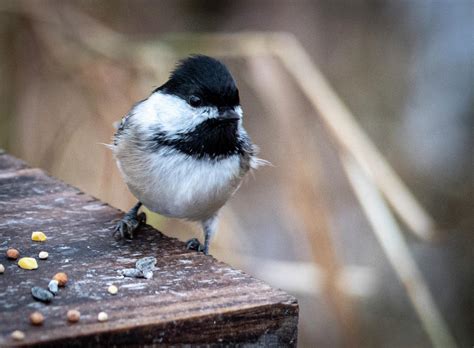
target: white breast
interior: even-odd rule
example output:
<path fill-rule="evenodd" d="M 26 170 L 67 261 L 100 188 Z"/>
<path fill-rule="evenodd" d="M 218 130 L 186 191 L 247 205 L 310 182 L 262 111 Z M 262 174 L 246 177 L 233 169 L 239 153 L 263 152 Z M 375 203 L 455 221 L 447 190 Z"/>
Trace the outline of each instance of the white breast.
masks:
<path fill-rule="evenodd" d="M 128 186 L 132 193 L 149 209 L 165 216 L 195 220 L 207 219 L 219 210 L 238 188 L 242 178 L 239 155 L 235 155 L 222 160 L 196 159 L 174 150 L 167 149 L 151 154 L 137 154 L 130 156 L 121 156 L 120 153 L 116 153 L 117 162 Z"/>

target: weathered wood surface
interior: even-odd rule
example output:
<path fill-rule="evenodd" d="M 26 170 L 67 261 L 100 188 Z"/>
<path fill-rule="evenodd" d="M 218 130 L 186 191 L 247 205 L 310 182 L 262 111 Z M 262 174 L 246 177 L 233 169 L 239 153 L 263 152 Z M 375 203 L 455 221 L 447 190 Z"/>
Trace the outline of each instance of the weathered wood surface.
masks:
<path fill-rule="evenodd" d="M 126 345 L 132 346 L 155 345 L 179 345 L 183 344 L 221 346 L 231 345 L 278 346 L 296 346 L 298 311 L 298 305 L 293 297 L 264 283 L 209 256 L 185 250 L 183 242 L 165 236 L 148 226 L 142 226 L 133 242 L 114 240 L 111 236 L 113 226 L 124 213 L 47 175 L 39 169 L 31 169 L 24 163 L 6 154 L 0 154 L 0 261 L 5 267 L 5 273 L 0 275 L 0 346 L 22 345 L 31 346 L 89 346 Z M 61 271 L 66 272 L 70 280 L 49 305 L 35 301 L 30 294 L 31 286 L 46 286 L 54 274 Z M 145 256 L 155 256 L 158 261 L 152 280 L 123 278 L 116 270 L 134 267 L 135 260 Z M 31 271 L 20 269 L 15 261 L 8 260 L 4 254 L 8 247 L 18 248 L 22 256 L 36 257 L 41 249 L 50 252 L 47 260 L 38 260 L 39 269 Z M 45 315 L 44 326 L 36 327 L 29 324 L 29 314 L 37 309 Z M 81 313 L 81 321 L 75 324 L 67 324 L 66 313 L 68 309 L 78 309 Z M 31 242 L 31 232 L 39 229 L 49 237 L 45 243 Z M 15 330 L 25 331 L 26 339 L 20 342 L 13 341 L 9 335 Z M 96 316 L 101 310 L 109 314 L 109 322 L 99 323 Z M 118 285 L 120 291 L 114 297 L 106 291 L 110 284 Z"/>

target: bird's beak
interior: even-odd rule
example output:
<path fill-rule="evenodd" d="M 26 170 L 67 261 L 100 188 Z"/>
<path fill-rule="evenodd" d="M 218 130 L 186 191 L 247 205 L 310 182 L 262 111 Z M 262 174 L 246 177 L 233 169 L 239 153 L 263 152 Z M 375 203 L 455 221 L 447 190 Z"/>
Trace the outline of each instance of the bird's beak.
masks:
<path fill-rule="evenodd" d="M 240 115 L 232 108 L 219 108 L 219 114 L 218 118 L 221 120 L 233 121 L 237 121 L 240 120 Z"/>

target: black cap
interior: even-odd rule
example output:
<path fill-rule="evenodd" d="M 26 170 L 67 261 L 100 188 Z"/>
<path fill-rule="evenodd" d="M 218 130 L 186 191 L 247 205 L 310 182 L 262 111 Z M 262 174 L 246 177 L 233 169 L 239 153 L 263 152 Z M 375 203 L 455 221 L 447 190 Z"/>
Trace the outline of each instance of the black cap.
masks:
<path fill-rule="evenodd" d="M 237 106 L 240 104 L 238 88 L 231 74 L 225 65 L 216 59 L 202 55 L 193 55 L 180 61 L 170 76 L 169 80 L 163 85 L 155 90 L 166 94 L 170 94 L 178 96 L 187 102 L 193 104 L 199 98 L 199 105 L 206 106 L 229 107 Z"/>

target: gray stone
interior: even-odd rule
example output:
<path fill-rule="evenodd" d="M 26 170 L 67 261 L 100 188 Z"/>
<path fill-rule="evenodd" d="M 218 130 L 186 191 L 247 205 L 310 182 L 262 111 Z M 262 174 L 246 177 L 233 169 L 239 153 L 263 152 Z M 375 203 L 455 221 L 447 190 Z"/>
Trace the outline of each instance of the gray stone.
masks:
<path fill-rule="evenodd" d="M 49 291 L 55 295 L 59 292 L 59 289 L 58 285 L 59 285 L 58 281 L 53 279 L 49 282 L 48 287 Z"/>
<path fill-rule="evenodd" d="M 142 272 L 139 270 L 135 268 L 130 268 L 128 269 L 123 269 L 119 271 L 124 277 L 131 277 L 138 278 L 142 278 L 144 277 Z"/>
<path fill-rule="evenodd" d="M 47 303 L 51 301 L 53 299 L 54 295 L 49 291 L 40 287 L 39 287 L 36 286 L 31 289 L 32 296 L 37 300 Z"/>
<path fill-rule="evenodd" d="M 143 277 L 147 279 L 151 279 L 153 276 L 153 272 L 151 270 L 147 270 L 142 272 L 143 273 Z"/>
<path fill-rule="evenodd" d="M 136 263 L 136 268 L 141 271 L 143 272 L 148 271 L 153 271 L 155 266 L 157 262 L 157 259 L 154 257 L 145 257 L 141 259 L 139 259 Z"/>

